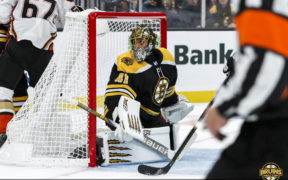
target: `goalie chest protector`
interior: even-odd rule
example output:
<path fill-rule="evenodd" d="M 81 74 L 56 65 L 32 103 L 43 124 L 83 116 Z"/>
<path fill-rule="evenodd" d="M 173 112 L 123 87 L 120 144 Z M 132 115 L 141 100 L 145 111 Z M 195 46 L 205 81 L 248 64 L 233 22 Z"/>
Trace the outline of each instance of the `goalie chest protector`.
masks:
<path fill-rule="evenodd" d="M 112 113 L 115 107 L 118 103 L 119 99 L 121 95 L 137 100 L 141 103 L 141 110 L 140 117 L 144 127 L 148 125 L 144 123 L 143 124 L 143 120 L 148 119 L 153 119 L 153 117 L 160 115 L 160 108 L 168 106 L 177 102 L 177 96 L 175 92 L 175 86 L 177 78 L 177 71 L 174 59 L 172 55 L 167 49 L 163 48 L 157 48 L 163 55 L 163 59 L 160 65 L 156 67 L 149 64 L 145 61 L 138 63 L 138 61 L 133 58 L 132 54 L 132 50 L 124 53 L 117 57 L 117 61 L 113 66 L 108 85 L 106 89 L 105 98 L 105 106 L 106 104 L 105 114 L 108 118 L 112 118 Z M 141 116 L 144 110 L 145 116 Z M 159 72 L 159 67 L 161 68 L 161 72 Z"/>

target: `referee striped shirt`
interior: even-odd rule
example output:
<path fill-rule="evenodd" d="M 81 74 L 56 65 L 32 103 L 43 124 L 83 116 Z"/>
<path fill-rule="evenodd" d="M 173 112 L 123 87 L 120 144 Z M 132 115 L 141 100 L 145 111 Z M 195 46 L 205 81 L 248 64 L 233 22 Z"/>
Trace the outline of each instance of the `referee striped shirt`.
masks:
<path fill-rule="evenodd" d="M 288 117 L 288 66 L 287 62 L 288 54 L 288 0 L 235 0 L 233 3 L 235 16 L 234 20 L 235 22 L 239 40 L 239 58 L 235 66 L 235 74 L 227 84 L 219 90 L 214 105 L 217 107 L 220 114 L 227 118 L 237 115 L 242 117 L 249 121 L 255 121 L 274 118 L 284 119 Z"/>

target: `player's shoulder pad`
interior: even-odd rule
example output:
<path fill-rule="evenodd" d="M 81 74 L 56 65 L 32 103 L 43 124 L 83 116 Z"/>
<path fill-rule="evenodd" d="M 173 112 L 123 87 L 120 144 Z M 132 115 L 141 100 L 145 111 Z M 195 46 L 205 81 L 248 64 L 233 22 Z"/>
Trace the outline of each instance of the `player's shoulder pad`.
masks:
<path fill-rule="evenodd" d="M 167 64 L 176 65 L 175 62 L 175 60 L 172 54 L 165 48 L 157 48 L 163 55 L 163 59 L 162 64 Z"/>
<path fill-rule="evenodd" d="M 126 73 L 135 73 L 142 72 L 152 66 L 145 62 L 139 63 L 136 61 L 132 55 L 132 50 L 126 51 L 128 52 L 123 53 L 117 57 L 117 61 L 116 66 L 117 64 L 117 69 L 118 71 L 122 71 Z"/>

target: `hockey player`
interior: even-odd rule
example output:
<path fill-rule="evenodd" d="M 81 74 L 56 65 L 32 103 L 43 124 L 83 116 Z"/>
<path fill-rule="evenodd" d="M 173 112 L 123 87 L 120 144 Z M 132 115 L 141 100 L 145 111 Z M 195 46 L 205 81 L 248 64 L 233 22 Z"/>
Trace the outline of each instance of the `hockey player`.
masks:
<path fill-rule="evenodd" d="M 284 171 L 288 169 L 288 158 L 287 154 L 288 144 L 288 136 L 287 132 L 288 126 L 288 116 L 287 112 L 288 104 L 287 82 L 288 72 L 288 59 L 287 42 L 288 20 L 288 5 L 287 1 L 267 0 L 252 0 L 246 1 L 235 1 L 237 13 L 235 17 L 235 21 L 238 32 L 240 46 L 239 57 L 235 65 L 235 73 L 225 87 L 221 88 L 215 99 L 214 107 L 209 109 L 205 118 L 206 126 L 215 137 L 219 133 L 221 128 L 234 116 L 240 116 L 245 120 L 241 128 L 240 133 L 235 142 L 224 150 L 219 159 L 209 173 L 206 179 L 254 179 L 270 177 L 276 179 L 282 178 L 287 180 L 288 174 Z"/>
<path fill-rule="evenodd" d="M 28 72 L 30 77 L 30 84 L 33 88 L 38 81 L 49 62 L 53 54 L 53 41 L 56 36 L 56 27 L 54 23 L 57 17 L 59 18 L 61 23 L 64 23 L 64 16 L 67 11 L 80 11 L 81 9 L 75 5 L 71 0 L 45 0 L 41 1 L 35 0 L 0 0 L 0 24 L 4 27 L 10 27 L 10 36 L 5 49 L 0 57 L 0 148 L 6 140 L 6 127 L 8 123 L 12 118 L 14 113 L 12 99 L 15 89 L 23 76 L 24 69 Z"/>
<path fill-rule="evenodd" d="M 177 70 L 174 59 L 170 52 L 164 48 L 156 48 L 157 42 L 157 35 L 148 27 L 144 25 L 138 25 L 132 32 L 129 38 L 132 49 L 118 56 L 116 62 L 113 67 L 110 75 L 110 79 L 107 86 L 105 96 L 105 110 L 104 114 L 107 118 L 112 119 L 117 123 L 121 122 L 118 109 L 120 96 L 124 96 L 137 101 L 141 103 L 140 110 L 140 120 L 145 132 L 149 132 L 152 138 L 158 140 L 163 144 L 173 150 L 177 148 L 177 123 L 185 117 L 193 109 L 193 105 L 183 96 L 179 96 L 175 91 L 175 86 L 177 79 Z M 102 158 L 105 159 L 104 166 L 110 163 L 131 162 L 139 162 L 163 160 L 163 157 L 156 154 L 142 145 L 133 141 L 119 124 L 114 133 L 109 133 L 108 138 L 104 138 L 103 143 L 106 155 Z M 126 150 L 124 154 L 120 149 L 109 149 L 108 146 L 113 146 L 111 139 L 116 139 L 118 143 L 121 142 L 122 150 L 125 146 Z M 121 151 L 122 154 L 115 155 L 115 152 Z M 142 153 L 146 155 L 143 157 Z"/>
<path fill-rule="evenodd" d="M 15 114 L 17 113 L 26 100 L 27 98 L 27 92 L 28 84 L 30 84 L 27 81 L 28 76 L 23 73 L 23 75 L 14 92 L 13 101 L 13 103 Z M 9 36 L 8 31 L 8 27 L 5 25 L 1 25 L 0 23 L 0 57 L 4 49 Z"/>
<path fill-rule="evenodd" d="M 15 114 L 17 113 L 27 99 L 27 92 L 28 84 L 26 78 L 26 77 L 23 72 L 23 75 L 15 90 L 13 97 L 13 105 Z M 8 33 L 8 27 L 5 25 L 0 25 L 0 57 L 4 50 L 6 43 L 8 39 L 9 34 Z M 2 145 L 5 141 L 7 137 L 5 132 L 4 132 L 0 134 L 0 148 Z M 2 109 L 0 113 L 4 116 L 3 114 L 9 118 L 14 116 L 12 112 L 6 112 L 5 109 L 2 113 Z"/>

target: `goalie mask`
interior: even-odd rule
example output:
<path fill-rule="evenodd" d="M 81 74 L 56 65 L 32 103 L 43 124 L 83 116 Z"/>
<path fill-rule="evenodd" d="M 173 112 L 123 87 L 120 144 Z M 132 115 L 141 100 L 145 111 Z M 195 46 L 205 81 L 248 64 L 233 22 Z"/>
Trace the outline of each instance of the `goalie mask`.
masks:
<path fill-rule="evenodd" d="M 132 33 L 129 38 L 130 42 L 132 46 L 133 57 L 140 63 L 150 54 L 151 50 L 155 48 L 157 35 L 154 33 L 153 32 L 151 28 L 148 28 L 148 26 L 139 26 L 133 30 Z"/>

